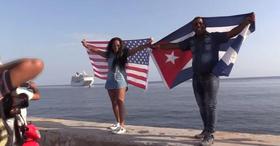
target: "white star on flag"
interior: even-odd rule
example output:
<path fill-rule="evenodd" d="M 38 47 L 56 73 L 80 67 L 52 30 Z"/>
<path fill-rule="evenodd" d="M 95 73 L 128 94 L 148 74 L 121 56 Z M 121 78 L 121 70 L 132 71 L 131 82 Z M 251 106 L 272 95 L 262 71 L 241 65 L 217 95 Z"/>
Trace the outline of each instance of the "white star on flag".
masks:
<path fill-rule="evenodd" d="M 178 58 L 180 58 L 174 55 L 174 51 L 173 50 L 171 54 L 165 54 L 166 58 L 167 57 L 166 63 L 169 62 L 173 62 L 171 63 L 175 64 L 175 60 Z"/>

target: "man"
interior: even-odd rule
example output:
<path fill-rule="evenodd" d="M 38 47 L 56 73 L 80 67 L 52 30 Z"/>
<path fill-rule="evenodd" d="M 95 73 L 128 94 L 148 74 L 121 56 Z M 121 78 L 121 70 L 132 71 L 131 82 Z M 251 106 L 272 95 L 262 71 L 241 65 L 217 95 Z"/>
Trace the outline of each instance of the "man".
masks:
<path fill-rule="evenodd" d="M 40 94 L 38 89 L 35 83 L 31 81 L 28 82 L 23 84 L 19 87 L 15 89 L 12 93 L 5 96 L 3 100 L 4 107 L 5 110 L 6 122 L 11 130 L 13 134 L 12 133 L 13 137 L 12 143 L 15 145 L 20 145 L 24 142 L 23 138 L 23 134 L 21 130 L 22 129 L 21 127 L 25 125 L 27 125 L 27 119 L 26 121 L 27 115 L 27 109 L 23 107 L 13 107 L 12 104 L 12 100 L 16 101 L 18 104 L 22 105 L 26 105 L 26 101 L 27 102 L 31 100 L 39 100 L 40 98 Z M 13 109 L 14 108 L 19 109 L 20 113 L 15 114 L 11 114 L 11 109 Z M 16 99 L 11 99 L 14 98 Z"/>
<path fill-rule="evenodd" d="M 24 83 L 36 77 L 43 69 L 43 63 L 44 62 L 39 59 L 34 59 L 24 58 L 26 59 L 21 59 L 17 60 L 4 64 L 0 65 L 0 145 L 11 145 L 12 139 L 12 133 L 9 127 L 6 122 L 6 119 L 4 114 L 4 110 L 2 101 L 4 97 L 5 96 L 9 94 L 18 87 Z"/>
<path fill-rule="evenodd" d="M 219 86 L 219 77 L 218 77 L 211 73 L 213 69 L 216 65 L 218 63 L 219 49 L 220 44 L 227 42 L 230 38 L 235 36 L 241 32 L 246 26 L 255 21 L 255 16 L 253 12 L 238 26 L 228 32 L 220 33 L 218 32 L 210 33 L 206 31 L 206 27 L 202 17 L 197 17 L 193 19 L 192 24 L 193 30 L 195 33 L 195 35 L 179 43 L 157 43 L 153 45 L 153 48 L 166 49 L 179 48 L 183 51 L 191 50 L 193 59 L 192 63 L 193 73 L 193 78 L 192 78 L 194 94 L 199 108 L 201 117 L 203 122 L 204 129 L 200 134 L 194 136 L 198 139 L 203 139 L 200 145 L 209 145 L 213 144 L 214 140 L 215 125 L 216 121 L 216 116 L 217 94 Z"/>

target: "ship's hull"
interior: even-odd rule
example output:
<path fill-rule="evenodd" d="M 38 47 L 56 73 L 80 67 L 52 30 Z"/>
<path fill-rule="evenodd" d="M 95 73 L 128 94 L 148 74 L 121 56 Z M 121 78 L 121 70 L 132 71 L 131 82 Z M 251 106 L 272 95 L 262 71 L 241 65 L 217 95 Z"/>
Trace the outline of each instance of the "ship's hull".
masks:
<path fill-rule="evenodd" d="M 86 77 L 80 78 L 72 77 L 71 84 L 71 86 L 92 86 L 93 82 L 93 77 Z"/>

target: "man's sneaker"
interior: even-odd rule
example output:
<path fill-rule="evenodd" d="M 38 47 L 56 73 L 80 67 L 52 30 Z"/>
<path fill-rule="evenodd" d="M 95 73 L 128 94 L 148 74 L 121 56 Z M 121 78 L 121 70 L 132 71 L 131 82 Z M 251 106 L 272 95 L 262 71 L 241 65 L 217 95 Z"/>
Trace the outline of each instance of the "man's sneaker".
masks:
<path fill-rule="evenodd" d="M 205 136 L 202 141 L 199 145 L 200 146 L 211 146 L 214 142 L 214 137 L 211 133 L 210 135 L 205 135 Z"/>
<path fill-rule="evenodd" d="M 194 138 L 199 139 L 203 139 L 204 137 L 207 133 L 204 129 L 200 134 L 195 135 Z"/>
<path fill-rule="evenodd" d="M 122 134 L 126 133 L 126 129 L 123 127 L 118 127 L 117 129 L 112 131 L 112 133 L 117 134 Z"/>
<path fill-rule="evenodd" d="M 107 127 L 113 131 L 120 127 L 120 123 L 117 123 L 113 124 L 109 127 Z"/>

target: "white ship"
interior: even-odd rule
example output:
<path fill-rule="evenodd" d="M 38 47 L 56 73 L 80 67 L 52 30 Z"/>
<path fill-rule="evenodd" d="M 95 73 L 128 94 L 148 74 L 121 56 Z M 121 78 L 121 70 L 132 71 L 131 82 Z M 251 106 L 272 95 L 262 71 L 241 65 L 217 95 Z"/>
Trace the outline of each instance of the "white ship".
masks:
<path fill-rule="evenodd" d="M 92 86 L 94 81 L 94 77 L 90 75 L 87 75 L 85 71 L 82 73 L 76 72 L 75 75 L 72 76 L 71 81 L 71 86 L 87 86 L 91 87 Z"/>

